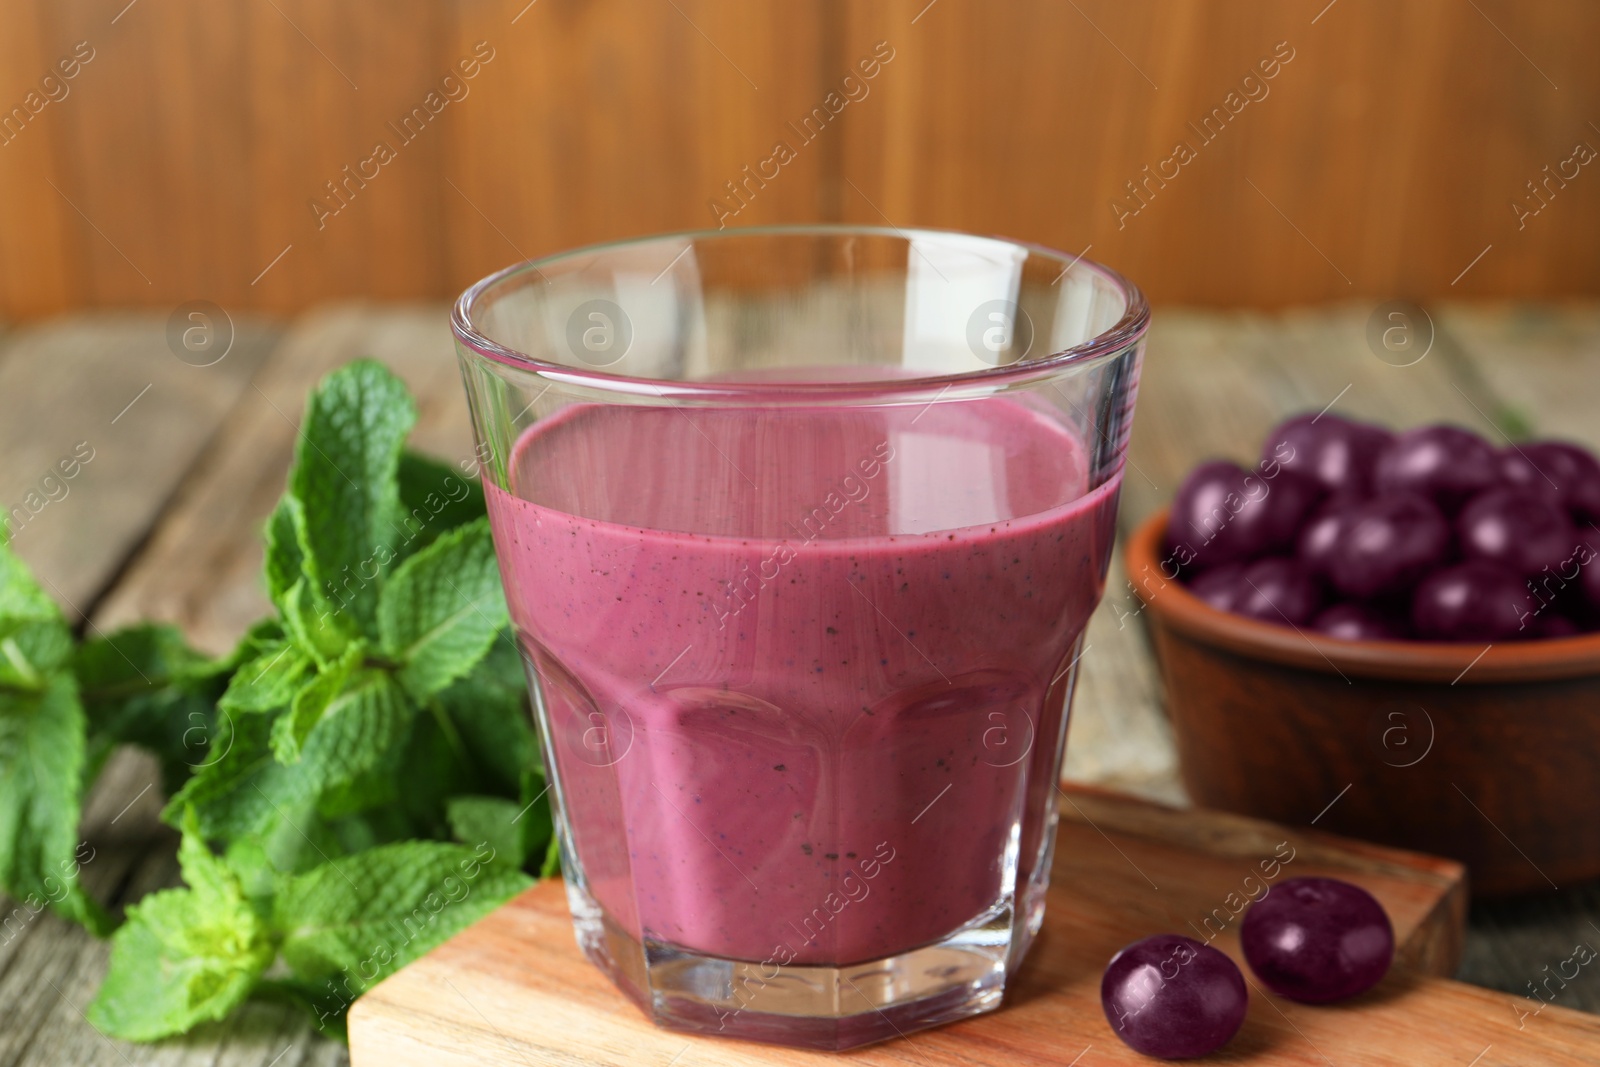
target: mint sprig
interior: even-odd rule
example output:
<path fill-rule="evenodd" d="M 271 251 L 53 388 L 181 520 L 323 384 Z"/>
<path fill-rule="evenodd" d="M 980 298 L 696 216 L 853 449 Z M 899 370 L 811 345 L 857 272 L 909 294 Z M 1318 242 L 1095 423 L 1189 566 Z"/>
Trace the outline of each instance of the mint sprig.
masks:
<path fill-rule="evenodd" d="M 301 568 L 307 587 L 302 605 L 337 605 L 346 622 L 355 621 L 368 636 L 374 636 L 375 606 L 383 577 L 394 568 L 405 537 L 399 487 L 399 464 L 405 438 L 416 421 L 416 407 L 403 383 L 378 362 L 363 359 L 330 374 L 308 400 L 288 482 L 289 494 L 300 506 L 290 510 L 301 555 Z"/>
<path fill-rule="evenodd" d="M 192 815 L 186 819 L 179 854 L 180 868 L 189 888 L 161 890 L 147 896 L 128 910 L 128 921 L 115 933 L 109 971 L 87 1014 L 91 1022 L 105 1032 L 131 1040 L 152 1040 L 183 1032 L 200 1023 L 219 1020 L 243 1003 L 276 954 L 269 928 L 248 902 L 238 875 L 203 843 Z"/>
<path fill-rule="evenodd" d="M 77 644 L 56 606 L 9 549 L 0 543 L 0 888 L 106 933 L 113 922 L 79 884 L 78 873 L 94 850 L 77 837 L 84 791 L 112 747 L 133 743 L 156 753 L 169 802 L 162 817 L 182 832 L 179 863 L 187 888 L 158 891 L 137 902 L 114 937 L 110 969 L 88 1017 L 106 1033 L 133 1040 L 156 1040 L 226 1016 L 252 995 L 286 997 L 309 1008 L 327 1033 L 342 1034 L 343 1013 L 356 993 L 432 947 L 556 866 L 550 808 L 526 700 L 521 659 L 510 632 L 480 487 L 450 467 L 403 450 L 417 410 L 403 383 L 379 363 L 359 360 L 328 375 L 309 398 L 285 494 L 265 524 L 265 583 L 275 614 L 254 625 L 230 655 L 212 661 L 193 651 L 171 626 L 141 625 Z"/>
<path fill-rule="evenodd" d="M 73 641 L 62 614 L 0 536 L 0 885 L 34 914 L 47 907 L 102 934 L 111 924 L 102 909 L 84 891 L 78 878 L 85 855 L 77 833 L 88 762 L 87 719 L 72 666 Z"/>
<path fill-rule="evenodd" d="M 397 673 L 401 684 L 414 699 L 423 702 L 462 676 L 484 657 L 507 623 L 507 612 L 487 520 L 479 519 L 446 534 L 404 562 L 386 584 L 379 599 L 377 617 L 380 647 L 385 658 L 403 665 Z"/>

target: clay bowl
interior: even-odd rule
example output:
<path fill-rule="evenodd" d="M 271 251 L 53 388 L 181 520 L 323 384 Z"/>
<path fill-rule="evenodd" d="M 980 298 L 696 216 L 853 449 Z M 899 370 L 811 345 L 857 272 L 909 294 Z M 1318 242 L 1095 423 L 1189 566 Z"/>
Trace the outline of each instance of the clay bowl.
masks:
<path fill-rule="evenodd" d="M 1126 546 L 1125 566 L 1152 636 L 1187 791 L 1197 804 L 1450 857 L 1467 864 L 1473 891 L 1484 897 L 1553 890 L 1600 877 L 1600 634 L 1493 645 L 1343 641 L 1224 613 L 1194 596 L 1161 565 L 1165 511 L 1144 522 Z"/>

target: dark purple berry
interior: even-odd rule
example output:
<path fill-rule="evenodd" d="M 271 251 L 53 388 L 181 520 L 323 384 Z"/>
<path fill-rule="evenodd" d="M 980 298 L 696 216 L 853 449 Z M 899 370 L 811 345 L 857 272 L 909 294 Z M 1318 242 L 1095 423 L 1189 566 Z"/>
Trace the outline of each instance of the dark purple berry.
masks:
<path fill-rule="evenodd" d="M 1343 537 L 1327 552 L 1328 580 L 1340 593 L 1353 598 L 1366 599 L 1405 591 L 1445 558 L 1450 544 L 1449 524 L 1441 512 L 1426 499 L 1412 493 L 1393 493 L 1376 497 L 1347 512 Z"/>
<path fill-rule="evenodd" d="M 1244 561 L 1289 547 L 1303 519 L 1320 495 L 1320 488 L 1310 479 L 1282 470 L 1269 480 L 1261 471 L 1248 471 L 1228 461 L 1211 461 L 1200 465 L 1187 477 L 1175 497 L 1168 525 L 1168 543 L 1181 561 L 1188 558 L 1185 551 L 1194 555 L 1188 566 L 1198 569 Z"/>
<path fill-rule="evenodd" d="M 1264 466 L 1275 461 L 1284 469 L 1311 477 L 1331 493 L 1345 493 L 1360 496 L 1370 493 L 1373 469 L 1379 453 L 1395 436 L 1387 429 L 1346 419 L 1335 414 L 1298 415 L 1278 425 L 1266 437 L 1261 457 Z"/>
<path fill-rule="evenodd" d="M 1549 613 L 1540 616 L 1529 628 L 1534 639 L 1557 639 L 1577 635 L 1581 630 L 1574 621 L 1564 615 Z"/>
<path fill-rule="evenodd" d="M 1456 522 L 1456 530 L 1462 554 L 1466 559 L 1481 559 L 1502 564 L 1528 578 L 1547 568 L 1555 570 L 1572 557 L 1578 546 L 1578 535 L 1564 507 L 1550 496 L 1529 488 L 1495 487 L 1478 494 L 1463 509 Z"/>
<path fill-rule="evenodd" d="M 1303 526 L 1296 541 L 1295 555 L 1314 572 L 1324 576 L 1328 573 L 1331 557 L 1347 532 L 1349 512 L 1360 504 L 1356 499 L 1341 495 L 1326 500 Z"/>
<path fill-rule="evenodd" d="M 1583 599 L 1592 613 L 1600 613 L 1600 558 L 1592 553 L 1578 557 L 1583 561 L 1578 578 L 1579 586 Z"/>
<path fill-rule="evenodd" d="M 1400 434 L 1378 455 L 1374 470 L 1374 488 L 1379 493 L 1412 492 L 1429 498 L 1446 513 L 1453 514 L 1470 497 L 1496 483 L 1501 477 L 1500 464 L 1495 450 L 1479 436 L 1462 428 L 1446 425 L 1434 425 L 1411 429 Z"/>
<path fill-rule="evenodd" d="M 1325 635 L 1346 640 L 1376 641 L 1403 640 L 1410 636 L 1404 621 L 1369 605 L 1357 602 L 1342 602 L 1326 608 L 1312 620 L 1311 629 Z"/>
<path fill-rule="evenodd" d="M 1308 623 L 1322 605 L 1324 599 L 1322 582 L 1306 565 L 1289 557 L 1269 557 L 1246 565 L 1237 580 L 1238 587 L 1233 611 L 1244 616 L 1280 625 L 1299 626 Z"/>
<path fill-rule="evenodd" d="M 1526 626 L 1531 624 L 1534 606 L 1524 579 L 1514 571 L 1502 565 L 1482 560 L 1474 560 L 1439 570 L 1428 576 L 1415 591 L 1412 603 L 1412 622 L 1417 635 L 1424 640 L 1451 642 L 1492 642 L 1528 636 Z"/>
<path fill-rule="evenodd" d="M 1236 610 L 1241 590 L 1246 588 L 1241 579 L 1246 565 L 1231 562 L 1200 573 L 1191 583 L 1190 588 L 1195 595 L 1218 610 L 1232 612 Z"/>
<path fill-rule="evenodd" d="M 1240 927 L 1241 948 L 1249 965 L 1267 987 L 1286 997 L 1308 1003 L 1325 1003 L 1345 999 L 1369 989 L 1381 980 L 1391 964 L 1394 950 L 1393 928 L 1381 904 L 1366 890 L 1334 878 L 1294 878 L 1274 886 L 1246 912 Z"/>
<path fill-rule="evenodd" d="M 1189 937 L 1163 933 L 1133 943 L 1120 950 L 1107 965 L 1101 986 L 1102 1006 L 1113 1031 L 1133 1049 L 1146 1055 L 1169 1059 L 1201 1057 L 1222 1047 L 1241 1027 L 1249 1000 L 1244 979 L 1236 964 L 1220 951 Z"/>
<path fill-rule="evenodd" d="M 1536 441 L 1508 447 L 1500 452 L 1500 470 L 1507 483 L 1546 495 L 1557 501 L 1577 519 L 1584 522 L 1600 522 L 1600 462 L 1587 450 L 1578 445 L 1559 441 Z"/>

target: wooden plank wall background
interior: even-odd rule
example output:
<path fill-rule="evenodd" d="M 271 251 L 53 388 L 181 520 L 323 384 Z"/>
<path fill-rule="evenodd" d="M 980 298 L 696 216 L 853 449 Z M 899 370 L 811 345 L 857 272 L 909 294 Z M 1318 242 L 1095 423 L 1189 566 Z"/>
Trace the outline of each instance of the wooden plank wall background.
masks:
<path fill-rule="evenodd" d="M 15 320 L 84 306 L 170 306 L 203 297 L 233 310 L 288 312 L 337 296 L 446 297 L 498 265 L 591 241 L 674 228 L 817 220 L 953 227 L 1032 239 L 1111 263 L 1140 281 L 1157 302 L 1269 307 L 1354 297 L 1556 296 L 1600 293 L 1600 168 L 1577 161 L 1600 145 L 1600 6 L 1586 0 L 878 0 L 155 0 L 0 0 L 0 143 L 0 315 Z M 818 107 L 829 121 L 808 140 L 797 128 Z M 396 129 L 415 108 L 428 119 L 408 141 Z M 1210 141 L 1197 128 L 1213 109 L 1228 121 Z M 394 158 L 369 163 L 381 142 Z"/>

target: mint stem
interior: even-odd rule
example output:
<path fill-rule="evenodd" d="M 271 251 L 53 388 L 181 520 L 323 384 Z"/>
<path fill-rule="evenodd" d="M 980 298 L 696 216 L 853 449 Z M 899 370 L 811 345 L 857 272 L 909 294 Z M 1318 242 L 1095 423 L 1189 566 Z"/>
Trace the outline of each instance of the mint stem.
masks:
<path fill-rule="evenodd" d="M 474 770 L 474 766 L 467 752 L 465 744 L 449 714 L 437 698 L 429 698 L 428 709 L 451 747 L 462 768 L 470 773 Z"/>

